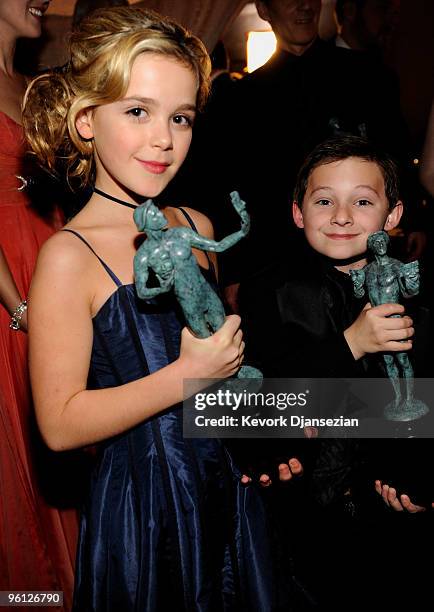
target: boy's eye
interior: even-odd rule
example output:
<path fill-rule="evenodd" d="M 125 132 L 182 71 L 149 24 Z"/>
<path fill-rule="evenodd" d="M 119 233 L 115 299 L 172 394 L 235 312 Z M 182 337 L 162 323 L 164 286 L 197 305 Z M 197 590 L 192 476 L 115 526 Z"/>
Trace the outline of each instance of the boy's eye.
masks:
<path fill-rule="evenodd" d="M 356 205 L 364 207 L 365 206 L 369 206 L 373 204 L 368 200 L 364 199 L 361 199 L 356 202 Z"/>
<path fill-rule="evenodd" d="M 317 205 L 318 204 L 321 206 L 327 206 L 331 205 L 331 201 L 327 199 L 321 199 L 317 201 Z"/>
<path fill-rule="evenodd" d="M 127 114 L 132 116 L 136 118 L 145 118 L 147 115 L 147 111 L 144 109 L 139 107 L 135 107 L 127 111 Z"/>
<path fill-rule="evenodd" d="M 176 115 L 173 117 L 173 121 L 176 125 L 187 126 L 191 127 L 193 125 L 193 121 L 192 117 L 185 115 L 184 115 L 178 114 L 180 115 Z"/>

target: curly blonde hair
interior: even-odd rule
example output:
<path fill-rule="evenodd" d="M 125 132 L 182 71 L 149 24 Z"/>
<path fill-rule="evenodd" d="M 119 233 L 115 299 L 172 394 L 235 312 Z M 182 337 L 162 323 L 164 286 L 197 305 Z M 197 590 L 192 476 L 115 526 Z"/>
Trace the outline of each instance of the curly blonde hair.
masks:
<path fill-rule="evenodd" d="M 29 85 L 25 95 L 23 107 L 23 125 L 28 143 L 41 164 L 52 172 L 56 172 L 57 164 L 60 157 L 66 167 L 67 178 L 76 177 L 83 186 L 92 180 L 94 168 L 93 142 L 82 139 L 76 128 L 76 118 L 81 111 L 117 101 L 124 96 L 128 88 L 132 67 L 135 60 L 141 53 L 154 53 L 174 58 L 191 69 L 197 78 L 198 86 L 197 102 L 199 110 L 204 106 L 209 90 L 210 59 L 203 43 L 196 37 L 174 21 L 147 9 L 130 7 L 115 7 L 95 11 L 81 22 L 79 28 L 73 31 L 70 40 L 70 60 L 62 71 L 53 71 L 35 78 Z"/>

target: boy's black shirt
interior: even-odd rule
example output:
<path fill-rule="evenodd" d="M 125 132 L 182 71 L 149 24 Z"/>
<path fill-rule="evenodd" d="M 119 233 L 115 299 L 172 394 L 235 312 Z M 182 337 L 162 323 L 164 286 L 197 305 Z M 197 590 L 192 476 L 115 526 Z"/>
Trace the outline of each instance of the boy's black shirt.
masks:
<path fill-rule="evenodd" d="M 382 359 L 377 353 L 355 361 L 343 333 L 355 320 L 366 303 L 366 297 L 360 300 L 355 297 L 350 276 L 335 269 L 330 260 L 318 254 L 305 243 L 299 253 L 300 265 L 294 265 L 295 261 L 284 261 L 259 271 L 242 286 L 240 298 L 242 325 L 246 342 L 246 361 L 262 370 L 266 378 L 336 378 L 385 377 Z M 431 469 L 428 450 L 429 440 L 408 441 L 338 439 L 334 440 L 261 440 L 233 445 L 249 464 L 254 464 L 256 458 L 258 471 L 275 470 L 277 460 L 297 455 L 305 465 L 305 476 L 315 500 L 322 505 L 340 503 L 345 492 L 350 488 L 363 499 L 375 499 L 373 484 L 375 478 L 392 479 L 399 475 L 401 486 L 407 487 L 406 493 L 426 497 L 421 492 L 427 489 L 426 480 Z M 411 314 L 416 320 L 416 336 L 420 338 L 417 358 L 412 350 L 412 362 L 425 364 L 429 361 L 424 359 L 429 336 L 427 329 L 418 329 L 419 309 L 416 303 Z"/>
<path fill-rule="evenodd" d="M 355 361 L 341 331 L 349 326 L 363 306 L 354 296 L 350 277 L 338 271 L 325 259 L 304 245 L 300 255 L 300 267 L 285 261 L 259 271 L 241 286 L 240 300 L 242 323 L 246 345 L 246 363 L 258 366 L 266 378 L 321 378 L 356 377 L 364 375 L 365 369 L 363 364 Z M 264 439 L 253 442 L 238 442 L 232 445 L 252 471 L 275 473 L 276 462 L 296 455 L 304 465 L 304 478 L 313 492 L 315 500 L 322 504 L 330 503 L 340 497 L 349 486 L 350 467 L 360 462 L 358 443 L 346 440 L 269 440 Z"/>
<path fill-rule="evenodd" d="M 258 363 L 266 377 L 348 377 L 362 375 L 365 369 L 363 365 L 355 361 L 342 333 L 356 318 L 364 304 L 353 295 L 351 278 L 335 269 L 327 260 L 306 247 L 300 253 L 300 267 L 292 262 L 285 262 L 262 270 L 243 284 L 240 290 L 240 304 L 243 328 L 246 339 L 246 358 L 249 363 Z"/>

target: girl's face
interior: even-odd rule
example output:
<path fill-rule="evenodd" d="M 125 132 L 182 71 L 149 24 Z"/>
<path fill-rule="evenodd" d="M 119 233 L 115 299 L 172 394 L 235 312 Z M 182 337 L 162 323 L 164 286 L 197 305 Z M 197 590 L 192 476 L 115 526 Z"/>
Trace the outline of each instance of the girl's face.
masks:
<path fill-rule="evenodd" d="M 160 194 L 177 172 L 186 157 L 191 141 L 198 86 L 196 77 L 190 69 L 175 59 L 164 55 L 143 53 L 134 61 L 128 89 L 124 99 L 81 113 L 77 119 L 77 128 L 82 138 L 93 138 L 96 167 L 96 186 L 112 195 L 131 199 L 130 192 L 146 197 L 154 197 Z"/>
<path fill-rule="evenodd" d="M 41 34 L 42 22 L 42 18 L 49 5 L 50 0 L 0 0 L 0 30 L 3 35 L 7 34 L 15 38 L 38 38 Z"/>

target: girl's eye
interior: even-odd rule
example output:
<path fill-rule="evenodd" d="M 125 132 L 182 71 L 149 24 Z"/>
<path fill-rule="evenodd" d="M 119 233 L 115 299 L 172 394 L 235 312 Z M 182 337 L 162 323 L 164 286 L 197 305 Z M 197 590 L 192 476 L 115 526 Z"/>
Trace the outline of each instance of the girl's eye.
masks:
<path fill-rule="evenodd" d="M 148 115 L 145 109 L 139 107 L 135 107 L 127 111 L 127 114 L 134 117 L 139 119 L 144 118 Z"/>
<path fill-rule="evenodd" d="M 173 118 L 173 122 L 177 125 L 186 126 L 191 127 L 193 124 L 193 119 L 190 117 L 186 115 L 175 115 Z"/>

